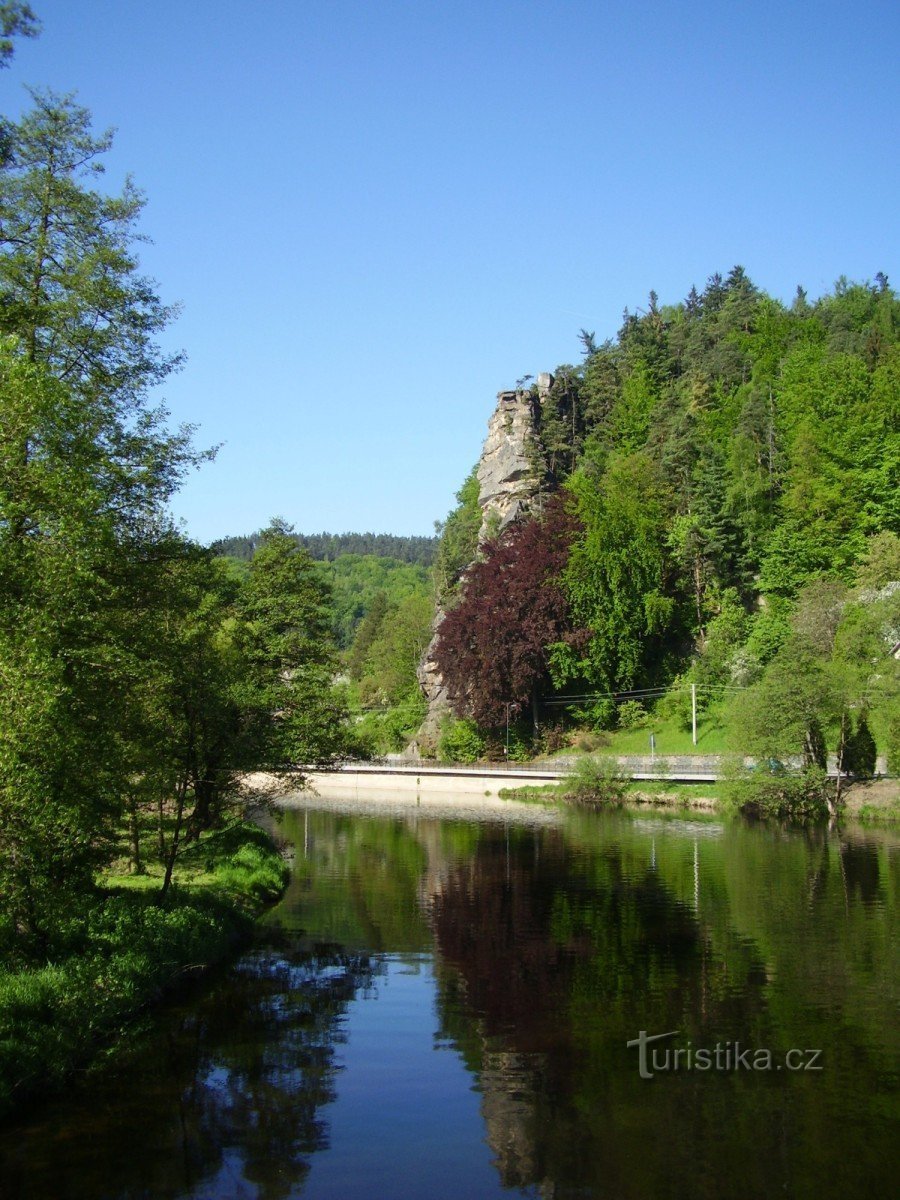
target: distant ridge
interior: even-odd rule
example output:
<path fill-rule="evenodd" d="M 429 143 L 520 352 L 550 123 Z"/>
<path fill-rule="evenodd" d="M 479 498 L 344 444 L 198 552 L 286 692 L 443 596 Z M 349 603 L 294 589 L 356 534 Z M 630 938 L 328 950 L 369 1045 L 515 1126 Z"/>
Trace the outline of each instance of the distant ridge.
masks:
<path fill-rule="evenodd" d="M 298 543 L 304 547 L 314 560 L 331 561 L 345 554 L 370 555 L 394 559 L 401 562 L 428 566 L 432 564 L 438 541 L 436 537 L 347 532 L 338 534 L 324 532 L 316 534 L 294 534 Z M 210 548 L 218 555 L 249 561 L 253 557 L 262 533 L 257 532 L 251 535 L 220 538 L 210 543 Z"/>

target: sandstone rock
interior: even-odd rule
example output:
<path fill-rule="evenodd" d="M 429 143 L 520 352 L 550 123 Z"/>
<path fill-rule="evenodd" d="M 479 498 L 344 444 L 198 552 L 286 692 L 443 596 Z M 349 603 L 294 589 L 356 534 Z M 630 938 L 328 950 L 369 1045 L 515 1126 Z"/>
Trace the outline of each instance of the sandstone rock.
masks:
<path fill-rule="evenodd" d="M 498 533 L 527 509 L 539 490 L 539 483 L 534 474 L 529 446 L 533 431 L 531 399 L 527 392 L 517 390 L 498 393 L 496 408 L 489 421 L 488 431 L 477 470 L 479 485 L 479 503 L 482 513 L 479 543 Z M 437 635 L 444 613 L 438 609 L 432 628 L 432 638 L 417 671 L 420 686 L 428 704 L 427 715 L 415 739 L 406 750 L 410 756 L 435 754 L 442 722 L 451 711 L 448 695 L 434 657 Z M 553 377 L 545 373 L 538 376 L 538 393 L 547 392 Z"/>
<path fill-rule="evenodd" d="M 498 394 L 496 408 L 489 422 L 487 434 L 477 472 L 480 488 L 479 503 L 483 513 L 479 541 L 500 531 L 521 514 L 535 494 L 536 487 L 529 449 L 533 428 L 530 396 L 523 391 L 506 391 Z"/>

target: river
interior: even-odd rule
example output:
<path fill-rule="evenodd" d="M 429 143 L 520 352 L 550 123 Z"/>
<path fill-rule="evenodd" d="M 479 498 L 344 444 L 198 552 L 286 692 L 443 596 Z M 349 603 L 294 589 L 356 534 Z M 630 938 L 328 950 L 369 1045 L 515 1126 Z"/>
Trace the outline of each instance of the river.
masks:
<path fill-rule="evenodd" d="M 519 1195 L 554 1198 L 868 1198 L 896 1194 L 898 1129 L 898 838 L 890 833 L 793 830 L 713 817 L 519 808 L 507 818 L 477 806 L 438 815 L 401 807 L 377 815 L 309 804 L 284 811 L 276 829 L 290 845 L 294 869 L 289 889 L 241 958 L 134 1029 L 124 1049 L 0 1137 L 0 1196 L 19 1199 L 210 1198 L 429 1200 Z"/>

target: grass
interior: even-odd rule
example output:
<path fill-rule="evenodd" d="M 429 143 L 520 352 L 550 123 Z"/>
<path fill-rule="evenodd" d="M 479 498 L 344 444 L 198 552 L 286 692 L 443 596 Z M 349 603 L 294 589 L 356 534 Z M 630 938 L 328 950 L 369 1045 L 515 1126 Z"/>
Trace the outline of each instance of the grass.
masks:
<path fill-rule="evenodd" d="M 163 907 L 155 903 L 163 872 L 161 864 L 149 862 L 146 875 L 107 875 L 76 917 L 77 936 L 48 963 L 0 970 L 0 1118 L 8 1116 L 23 1102 L 59 1087 L 74 1068 L 87 1062 L 125 1030 L 138 1013 L 180 983 L 226 957 L 247 936 L 254 917 L 281 894 L 287 882 L 288 869 L 263 829 L 239 821 L 190 845 L 175 872 L 172 891 Z"/>
<path fill-rule="evenodd" d="M 626 781 L 617 790 L 615 801 L 622 804 L 649 805 L 672 808 L 682 808 L 718 806 L 723 798 L 722 788 L 716 783 L 677 783 L 661 780 L 657 781 Z M 563 802 L 579 798 L 577 789 L 571 781 L 561 780 L 561 782 L 499 789 L 498 798 L 523 802 L 552 803 Z"/>
<path fill-rule="evenodd" d="M 599 752 L 611 755 L 650 755 L 650 733 L 655 737 L 655 755 L 721 754 L 730 751 L 727 715 L 720 706 L 709 710 L 698 717 L 698 741 L 696 747 L 692 741 L 692 730 L 685 731 L 676 719 L 661 720 L 652 715 L 645 727 L 635 729 L 610 731 L 603 734 L 603 744 Z M 554 757 L 572 755 L 572 747 L 559 751 Z"/>

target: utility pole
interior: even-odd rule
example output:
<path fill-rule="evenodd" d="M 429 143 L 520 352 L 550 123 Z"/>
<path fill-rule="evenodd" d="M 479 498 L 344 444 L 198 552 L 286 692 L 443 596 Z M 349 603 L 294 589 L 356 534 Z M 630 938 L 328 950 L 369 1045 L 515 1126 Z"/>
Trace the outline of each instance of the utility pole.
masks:
<path fill-rule="evenodd" d="M 692 715 L 692 742 L 695 747 L 697 744 L 697 712 L 696 689 L 696 684 L 692 682 L 691 687 Z"/>

